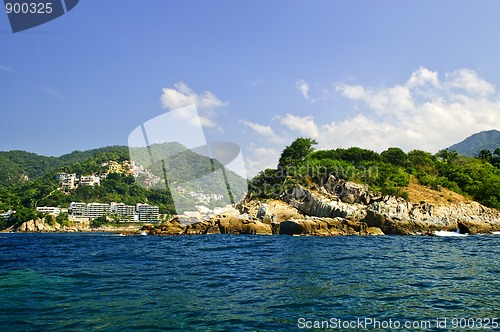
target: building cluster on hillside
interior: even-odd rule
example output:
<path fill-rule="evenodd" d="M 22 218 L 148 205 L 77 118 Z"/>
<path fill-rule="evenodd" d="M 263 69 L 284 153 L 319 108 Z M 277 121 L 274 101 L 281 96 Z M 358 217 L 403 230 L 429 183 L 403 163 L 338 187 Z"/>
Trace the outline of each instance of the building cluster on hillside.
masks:
<path fill-rule="evenodd" d="M 221 194 L 204 194 L 203 192 L 189 191 L 180 186 L 179 186 L 175 188 L 177 192 L 186 195 L 188 195 L 194 199 L 196 203 L 208 204 L 208 203 L 221 200 L 225 197 Z"/>
<path fill-rule="evenodd" d="M 91 186 L 100 185 L 101 179 L 105 176 L 99 176 L 95 174 L 89 175 L 82 175 L 81 177 L 77 177 L 76 173 L 71 174 L 65 173 L 59 173 L 55 175 L 55 179 L 59 182 L 59 189 L 66 191 L 70 191 L 76 189 L 80 185 L 84 185 Z"/>
<path fill-rule="evenodd" d="M 95 174 L 82 175 L 79 177 L 74 173 L 71 174 L 67 173 L 59 173 L 55 175 L 55 180 L 59 182 L 59 189 L 65 191 L 70 191 L 76 189 L 79 185 L 86 186 L 93 186 L 100 185 L 101 181 L 106 178 L 108 174 L 113 173 L 130 175 L 132 176 L 147 188 L 148 188 L 157 184 L 161 181 L 161 178 L 155 175 L 149 170 L 140 165 L 135 164 L 133 161 L 126 160 L 120 163 L 115 161 L 111 161 L 101 164 L 102 168 L 107 167 L 107 171 L 101 175 Z"/>
<path fill-rule="evenodd" d="M 94 203 L 72 202 L 67 210 L 56 207 L 37 207 L 35 212 L 50 214 L 56 216 L 63 212 L 68 212 L 68 215 L 74 218 L 84 218 L 95 219 L 103 216 L 110 217 L 114 216 L 123 221 L 154 222 L 159 220 L 159 208 L 156 206 L 140 203 L 133 205 L 127 205 L 123 203 L 119 203 L 113 202 L 109 204 L 105 203 Z"/>
<path fill-rule="evenodd" d="M 147 188 L 149 188 L 161 182 L 162 181 L 161 177 L 154 175 L 150 170 L 146 168 L 141 165 L 136 164 L 133 160 L 129 162 L 129 167 L 130 173 L 133 177 Z"/>

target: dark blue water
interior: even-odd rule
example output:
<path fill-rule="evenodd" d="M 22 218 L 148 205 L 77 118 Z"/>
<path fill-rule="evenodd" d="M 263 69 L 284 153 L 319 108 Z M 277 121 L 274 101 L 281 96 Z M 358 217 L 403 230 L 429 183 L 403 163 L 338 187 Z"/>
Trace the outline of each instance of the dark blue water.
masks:
<path fill-rule="evenodd" d="M 123 237 L 106 234 L 0 234 L 0 331 L 121 331 L 125 330 L 234 331 L 287 331 L 322 323 L 323 328 L 334 328 L 358 319 L 370 318 L 375 322 L 432 322 L 426 330 L 441 330 L 434 324 L 437 318 L 446 319 L 447 329 L 451 329 L 452 319 L 476 318 L 475 325 L 493 318 L 500 319 L 500 236 L 438 237 L 337 237 L 237 236 L 223 235 L 171 237 Z M 370 329 L 382 327 L 345 325 L 341 330 Z M 462 320 L 462 327 L 467 327 L 466 321 Z"/>

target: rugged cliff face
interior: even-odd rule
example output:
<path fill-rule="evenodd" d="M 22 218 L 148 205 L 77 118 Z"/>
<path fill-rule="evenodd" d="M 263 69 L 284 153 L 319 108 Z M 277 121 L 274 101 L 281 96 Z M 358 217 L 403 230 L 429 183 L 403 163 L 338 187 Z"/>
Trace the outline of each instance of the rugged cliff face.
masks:
<path fill-rule="evenodd" d="M 500 230 L 500 215 L 498 211 L 483 206 L 477 202 L 463 203 L 452 203 L 442 206 L 436 206 L 426 203 L 414 204 L 392 197 L 386 197 L 383 201 L 374 203 L 369 206 L 367 212 L 367 216 L 364 220 L 367 224 L 385 229 L 388 233 L 390 228 L 395 230 L 389 233 L 400 234 L 410 234 L 427 233 L 439 230 L 446 230 L 450 231 L 459 229 L 461 233 L 477 234 L 478 233 L 489 233 Z"/>
<path fill-rule="evenodd" d="M 379 228 L 386 234 L 409 235 L 430 234 L 438 230 L 454 231 L 458 229 L 462 233 L 476 234 L 481 233 L 489 233 L 500 230 L 500 211 L 488 208 L 476 202 L 458 203 L 452 203 L 437 206 L 423 202 L 417 204 L 413 204 L 402 199 L 391 196 L 381 197 L 375 197 L 366 191 L 361 190 L 355 195 L 350 193 L 345 195 L 350 195 L 349 200 L 360 203 L 345 203 L 344 196 L 326 192 L 322 190 L 314 191 L 300 187 L 296 187 L 283 194 L 283 200 L 305 215 L 318 217 L 339 218 L 371 227 Z M 345 183 L 346 188 L 350 187 L 351 183 Z M 348 188 L 345 192 L 349 192 Z"/>

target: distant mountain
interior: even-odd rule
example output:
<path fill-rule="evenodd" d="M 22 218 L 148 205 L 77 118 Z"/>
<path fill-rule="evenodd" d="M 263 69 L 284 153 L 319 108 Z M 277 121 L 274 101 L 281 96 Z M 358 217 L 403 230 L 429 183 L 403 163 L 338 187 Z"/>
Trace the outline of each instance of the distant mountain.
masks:
<path fill-rule="evenodd" d="M 496 149 L 500 147 L 500 131 L 496 130 L 490 130 L 488 131 L 484 131 L 474 134 L 462 141 L 447 148 L 449 150 L 454 150 L 460 154 L 471 157 L 477 157 L 482 149 L 486 149 L 492 152 Z"/>

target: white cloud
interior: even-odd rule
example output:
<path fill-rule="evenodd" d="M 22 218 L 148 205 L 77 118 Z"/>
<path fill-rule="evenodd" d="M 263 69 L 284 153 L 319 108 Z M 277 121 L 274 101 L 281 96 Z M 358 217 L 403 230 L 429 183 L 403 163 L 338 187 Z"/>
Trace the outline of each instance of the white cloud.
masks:
<path fill-rule="evenodd" d="M 312 99 L 309 96 L 309 84 L 305 81 L 301 79 L 297 81 L 295 86 L 300 92 L 305 99 L 310 100 Z"/>
<path fill-rule="evenodd" d="M 258 86 L 264 83 L 263 82 L 261 79 L 255 79 L 251 81 L 250 84 L 253 87 Z"/>
<path fill-rule="evenodd" d="M 265 169 L 270 168 L 276 168 L 279 157 L 281 153 L 278 149 L 270 147 L 259 147 L 252 143 L 246 152 L 247 156 L 245 159 L 246 172 L 249 177 L 253 177 L 259 172 Z"/>
<path fill-rule="evenodd" d="M 65 99 L 65 98 L 59 91 L 46 87 L 42 87 L 41 90 L 42 91 L 47 94 L 52 96 L 58 99 Z"/>
<path fill-rule="evenodd" d="M 205 127 L 216 128 L 220 131 L 220 128 L 217 124 L 211 117 L 215 117 L 215 110 L 221 107 L 227 106 L 229 102 L 222 102 L 216 95 L 209 91 L 198 94 L 182 81 L 178 83 L 174 84 L 174 88 L 163 88 L 163 92 L 160 98 L 163 107 L 172 110 L 194 104 L 200 113 L 200 121 Z"/>
<path fill-rule="evenodd" d="M 438 77 L 438 73 L 430 70 L 424 67 L 420 67 L 420 68 L 412 73 L 410 79 L 407 81 L 406 86 L 413 88 L 420 86 L 425 86 L 427 83 L 434 87 L 439 88 L 440 84 Z"/>
<path fill-rule="evenodd" d="M 276 116 L 280 123 L 290 130 L 298 133 L 303 136 L 312 138 L 316 138 L 319 136 L 318 127 L 315 122 L 313 116 L 307 116 L 303 117 L 297 116 L 291 114 L 287 114 L 284 116 Z"/>
<path fill-rule="evenodd" d="M 357 114 L 339 121 L 332 121 L 320 123 L 311 115 L 301 116 L 290 114 L 274 116 L 278 127 L 284 131 L 288 130 L 306 137 L 316 138 L 319 143 L 318 148 L 327 149 L 356 146 L 381 152 L 389 147 L 399 147 L 406 151 L 419 149 L 435 153 L 440 150 L 460 141 L 473 134 L 483 130 L 500 129 L 500 98 L 494 85 L 480 77 L 475 71 L 468 69 L 461 69 L 443 75 L 444 79 L 440 80 L 438 73 L 422 67 L 411 73 L 406 82 L 387 87 L 376 87 L 339 83 L 335 85 L 335 92 L 352 103 L 352 109 L 356 110 Z M 286 144 L 290 144 L 294 136 L 289 134 L 287 141 L 280 144 L 268 144 L 264 147 L 251 146 L 251 157 L 247 160 L 250 164 L 249 174 L 254 175 L 265 167 L 275 167 L 280 154 Z M 254 124 L 255 130 L 268 135 L 275 132 L 278 128 Z"/>
<path fill-rule="evenodd" d="M 162 93 L 161 100 L 163 107 L 171 110 L 190 105 L 195 104 L 198 110 L 213 110 L 228 105 L 228 103 L 222 101 L 211 92 L 209 91 L 205 91 L 199 95 L 183 82 L 175 83 L 173 88 L 164 88 Z"/>
<path fill-rule="evenodd" d="M 388 87 L 366 87 L 359 85 L 338 84 L 335 90 L 348 99 L 364 101 L 367 106 L 362 113 L 338 123 L 332 123 L 320 126 L 319 142 L 324 146 L 360 146 L 379 151 L 391 146 L 397 146 L 407 150 L 420 149 L 436 152 L 440 149 L 451 145 L 478 131 L 500 127 L 500 99 L 495 94 L 494 85 L 480 78 L 474 70 L 462 69 L 444 75 L 445 79 L 441 83 L 437 73 L 422 67 L 413 72 L 405 84 Z"/>
<path fill-rule="evenodd" d="M 463 92 L 481 96 L 487 96 L 495 92 L 495 86 L 488 82 L 479 78 L 476 72 L 472 70 L 468 69 L 460 69 L 446 75 L 447 83 L 448 88 L 463 90 Z"/>
<path fill-rule="evenodd" d="M 410 90 L 407 86 L 399 85 L 390 88 L 380 89 L 366 89 L 359 85 L 337 84 L 335 90 L 340 93 L 345 97 L 355 100 L 361 100 L 367 103 L 370 108 L 381 114 L 389 114 L 394 113 L 396 114 L 414 108 L 413 101 L 410 94 Z"/>
<path fill-rule="evenodd" d="M 275 133 L 273 129 L 269 126 L 259 124 L 255 123 L 245 120 L 240 120 L 239 122 L 247 126 L 257 133 L 258 134 L 271 141 L 275 143 L 281 143 L 285 140 L 284 139 Z"/>

